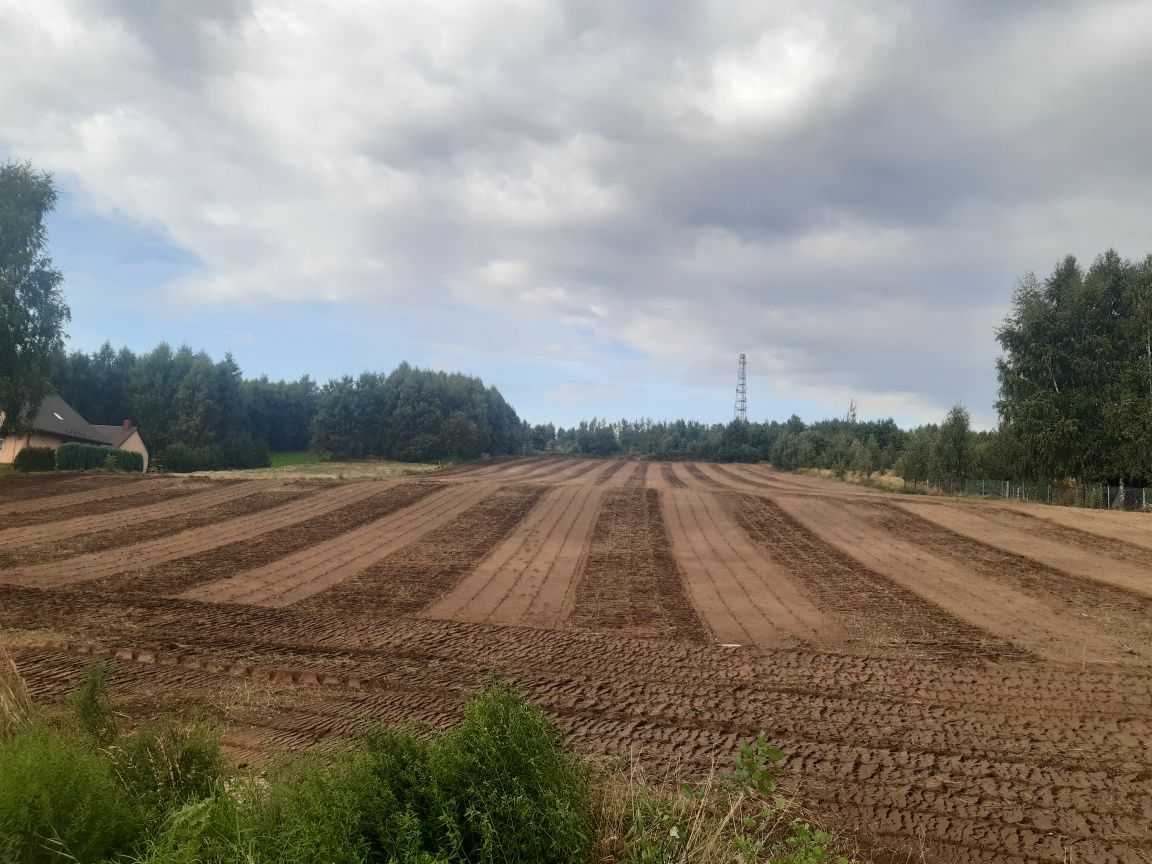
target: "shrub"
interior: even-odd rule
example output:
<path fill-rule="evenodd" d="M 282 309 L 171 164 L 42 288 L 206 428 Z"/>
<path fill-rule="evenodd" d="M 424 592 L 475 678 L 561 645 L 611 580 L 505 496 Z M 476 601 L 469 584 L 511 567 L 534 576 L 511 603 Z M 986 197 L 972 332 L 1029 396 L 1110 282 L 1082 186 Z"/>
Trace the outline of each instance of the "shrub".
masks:
<path fill-rule="evenodd" d="M 468 862 L 472 864 L 587 861 L 591 843 L 591 797 L 579 760 L 561 750 L 559 732 L 546 716 L 506 686 L 497 684 L 469 703 L 461 727 L 438 735 L 422 728 L 369 730 L 355 743 L 326 752 L 297 756 L 270 772 L 253 817 L 253 837 L 257 838 L 257 859 L 272 862 L 323 861 Z"/>
<path fill-rule="evenodd" d="M 51 471 L 57 467 L 57 454 L 51 447 L 25 447 L 16 454 L 13 461 L 14 469 L 22 472 Z"/>
<path fill-rule="evenodd" d="M 143 458 L 142 454 L 104 446 L 71 442 L 62 445 L 56 453 L 56 465 L 59 470 L 83 470 L 109 468 L 122 471 L 143 472 Z"/>

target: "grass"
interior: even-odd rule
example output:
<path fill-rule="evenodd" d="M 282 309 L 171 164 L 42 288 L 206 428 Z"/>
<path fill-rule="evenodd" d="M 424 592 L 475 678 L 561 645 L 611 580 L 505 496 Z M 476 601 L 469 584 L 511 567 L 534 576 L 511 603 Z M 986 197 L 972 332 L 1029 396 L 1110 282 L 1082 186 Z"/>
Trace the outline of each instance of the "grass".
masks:
<path fill-rule="evenodd" d="M 460 725 L 447 731 L 413 725 L 397 728 L 366 726 L 352 740 L 278 758 L 262 775 L 230 773 L 221 754 L 216 728 L 202 721 L 168 717 L 134 730 L 122 729 L 106 695 L 107 667 L 91 666 L 63 714 L 49 716 L 32 703 L 13 663 L 0 657 L 0 861 L 139 864 L 286 864 L 305 861 L 339 864 L 498 864 L 624 862 L 631 864 L 817 863 L 830 861 L 833 837 L 813 827 L 792 800 L 779 794 L 777 784 L 783 752 L 761 739 L 741 745 L 732 771 L 716 772 L 695 786 L 651 781 L 635 762 L 596 765 L 567 752 L 555 724 L 508 685 L 494 682 L 467 705 Z"/>

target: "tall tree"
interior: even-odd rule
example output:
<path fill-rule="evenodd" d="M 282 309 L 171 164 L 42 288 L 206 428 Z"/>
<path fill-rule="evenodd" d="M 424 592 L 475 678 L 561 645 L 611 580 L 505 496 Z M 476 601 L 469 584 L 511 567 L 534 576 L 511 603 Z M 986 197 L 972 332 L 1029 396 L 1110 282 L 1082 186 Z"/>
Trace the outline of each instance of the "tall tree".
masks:
<path fill-rule="evenodd" d="M 63 275 L 53 264 L 47 250 L 47 235 L 44 219 L 55 207 L 57 196 L 50 173 L 34 171 L 28 163 L 11 163 L 0 166 L 0 410 L 4 416 L 0 434 L 25 428 L 48 389 L 55 356 L 63 350 L 63 326 L 71 318 L 61 290 Z"/>

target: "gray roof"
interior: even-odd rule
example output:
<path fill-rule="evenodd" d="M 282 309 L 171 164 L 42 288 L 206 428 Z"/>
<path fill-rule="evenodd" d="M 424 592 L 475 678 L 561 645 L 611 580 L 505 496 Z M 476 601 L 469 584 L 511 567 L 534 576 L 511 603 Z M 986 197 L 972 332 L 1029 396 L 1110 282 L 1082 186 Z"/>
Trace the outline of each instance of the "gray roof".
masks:
<path fill-rule="evenodd" d="M 118 447 L 128 439 L 137 429 L 133 426 L 126 429 L 122 426 L 93 424 L 93 428 L 99 432 L 111 446 Z"/>
<path fill-rule="evenodd" d="M 56 395 L 48 395 L 43 400 L 31 425 L 34 431 L 55 435 L 62 438 L 105 445 L 109 443 L 108 437 L 86 421 L 60 397 Z"/>

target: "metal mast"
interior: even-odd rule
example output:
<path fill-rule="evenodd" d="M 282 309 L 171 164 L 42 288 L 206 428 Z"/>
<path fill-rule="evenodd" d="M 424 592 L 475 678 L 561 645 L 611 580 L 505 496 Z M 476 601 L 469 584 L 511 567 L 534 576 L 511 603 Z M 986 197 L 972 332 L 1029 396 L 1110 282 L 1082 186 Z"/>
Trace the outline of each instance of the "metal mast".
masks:
<path fill-rule="evenodd" d="M 747 422 L 747 398 L 746 375 L 746 357 L 745 353 L 739 353 L 739 359 L 738 374 L 734 412 L 734 419 L 738 420 L 742 422 Z"/>

